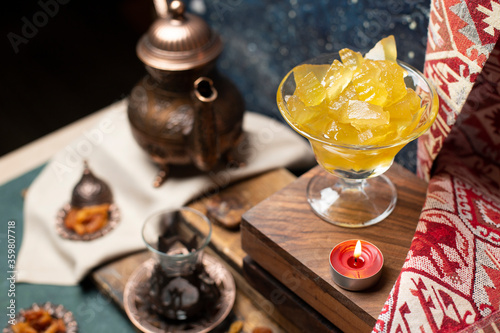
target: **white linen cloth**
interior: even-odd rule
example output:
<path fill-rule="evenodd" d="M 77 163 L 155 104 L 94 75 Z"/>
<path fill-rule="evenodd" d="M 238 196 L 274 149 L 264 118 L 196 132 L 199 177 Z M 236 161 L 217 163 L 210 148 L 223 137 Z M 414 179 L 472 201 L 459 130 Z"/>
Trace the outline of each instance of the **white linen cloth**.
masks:
<path fill-rule="evenodd" d="M 18 282 L 64 285 L 75 285 L 93 268 L 102 263 L 122 255 L 145 248 L 141 236 L 141 228 L 146 217 L 158 210 L 182 206 L 203 192 L 229 183 L 233 181 L 279 167 L 306 167 L 314 165 L 314 157 L 306 141 L 286 126 L 268 117 L 246 111 L 243 127 L 249 142 L 240 147 L 247 155 L 246 166 L 236 169 L 232 168 L 206 174 L 197 174 L 191 177 L 171 177 L 159 188 L 153 188 L 152 182 L 158 170 L 132 137 L 126 114 L 127 101 L 123 100 L 110 106 L 109 110 L 95 126 L 54 156 L 31 185 L 25 198 L 24 213 L 24 233 L 16 268 Z M 55 226 L 56 214 L 70 199 L 72 190 L 82 175 L 84 158 L 88 161 L 90 168 L 96 176 L 106 181 L 112 190 L 115 204 L 120 208 L 121 219 L 116 228 L 102 237 L 91 241 L 76 241 L 63 239 L 57 234 Z"/>

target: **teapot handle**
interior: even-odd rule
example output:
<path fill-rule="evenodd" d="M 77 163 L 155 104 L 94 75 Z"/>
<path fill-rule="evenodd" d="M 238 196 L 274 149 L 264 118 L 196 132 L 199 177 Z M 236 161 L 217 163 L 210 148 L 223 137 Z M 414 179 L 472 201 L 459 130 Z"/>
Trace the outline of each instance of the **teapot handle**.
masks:
<path fill-rule="evenodd" d="M 157 13 L 158 17 L 162 18 L 166 18 L 168 14 L 168 5 L 167 0 L 153 0 L 156 13 Z"/>

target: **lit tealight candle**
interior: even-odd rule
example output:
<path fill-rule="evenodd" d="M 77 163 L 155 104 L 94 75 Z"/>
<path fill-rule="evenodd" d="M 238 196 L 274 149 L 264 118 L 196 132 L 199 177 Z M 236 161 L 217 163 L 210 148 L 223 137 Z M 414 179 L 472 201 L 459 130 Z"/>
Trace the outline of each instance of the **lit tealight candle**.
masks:
<path fill-rule="evenodd" d="M 333 279 L 336 284 L 345 289 L 353 291 L 358 291 L 368 288 L 376 283 L 380 278 L 384 260 L 381 251 L 373 244 L 365 241 L 355 240 L 349 240 L 338 244 L 333 248 L 330 254 L 330 263 Z"/>

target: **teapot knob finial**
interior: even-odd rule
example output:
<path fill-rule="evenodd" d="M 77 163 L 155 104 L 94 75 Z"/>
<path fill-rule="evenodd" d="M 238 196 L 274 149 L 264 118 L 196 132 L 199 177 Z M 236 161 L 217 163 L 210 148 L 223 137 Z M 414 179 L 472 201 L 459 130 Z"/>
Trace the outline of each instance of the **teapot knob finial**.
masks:
<path fill-rule="evenodd" d="M 178 0 L 173 0 L 175 1 L 172 1 L 169 7 L 169 9 L 171 12 L 173 18 L 176 19 L 182 19 L 184 18 L 185 6 L 183 2 Z"/>

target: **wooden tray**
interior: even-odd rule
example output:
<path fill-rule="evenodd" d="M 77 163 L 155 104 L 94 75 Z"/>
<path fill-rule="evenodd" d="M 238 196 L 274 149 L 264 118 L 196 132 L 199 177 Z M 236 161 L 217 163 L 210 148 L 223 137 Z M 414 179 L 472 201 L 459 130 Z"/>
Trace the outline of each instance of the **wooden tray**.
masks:
<path fill-rule="evenodd" d="M 206 251 L 226 264 L 226 268 L 231 272 L 235 280 L 237 291 L 235 304 L 232 312 L 225 322 L 214 332 L 225 332 L 232 321 L 239 320 L 243 321 L 243 327 L 241 333 L 251 333 L 255 327 L 268 327 L 275 333 L 297 333 L 302 332 L 295 324 L 276 311 L 272 311 L 266 306 L 268 301 L 243 278 L 242 273 L 243 259 L 246 255 L 241 248 L 241 240 L 239 228 L 228 230 L 216 222 L 217 218 L 237 221 L 246 210 L 295 180 L 295 176 L 284 169 L 276 169 L 239 182 L 208 196 L 203 196 L 188 205 L 212 217 L 213 223 L 212 237 L 210 246 Z M 123 292 L 129 277 L 136 268 L 151 256 L 145 250 L 141 252 L 123 257 L 101 266 L 92 272 L 92 278 L 100 289 L 123 309 Z M 226 211 L 220 207 L 230 207 Z"/>
<path fill-rule="evenodd" d="M 335 226 L 322 220 L 312 212 L 305 196 L 307 183 L 314 174 L 324 171 L 317 166 L 286 187 L 246 212 L 243 216 L 241 229 L 242 248 L 253 260 L 327 319 L 345 332 L 369 332 L 375 324 L 384 304 L 405 260 L 420 214 L 425 198 L 427 183 L 395 163 L 386 174 L 395 184 L 398 192 L 397 206 L 391 215 L 385 220 L 373 226 L 357 229 L 349 229 Z M 381 280 L 376 286 L 362 292 L 351 292 L 338 287 L 331 278 L 328 258 L 331 250 L 337 243 L 349 239 L 362 239 L 373 243 L 382 251 L 385 261 Z"/>

